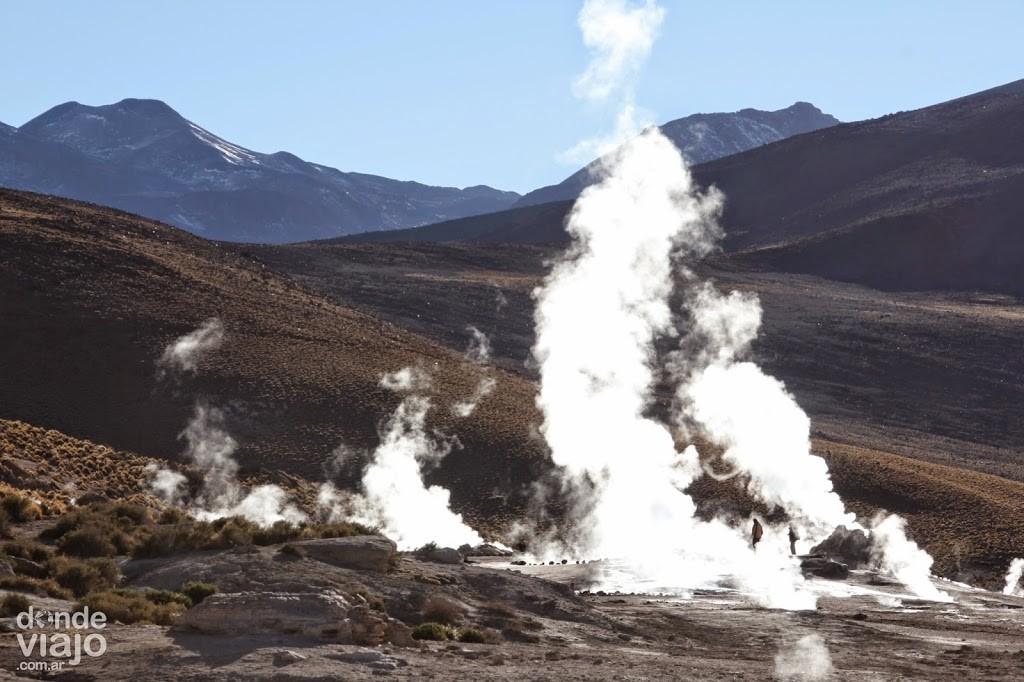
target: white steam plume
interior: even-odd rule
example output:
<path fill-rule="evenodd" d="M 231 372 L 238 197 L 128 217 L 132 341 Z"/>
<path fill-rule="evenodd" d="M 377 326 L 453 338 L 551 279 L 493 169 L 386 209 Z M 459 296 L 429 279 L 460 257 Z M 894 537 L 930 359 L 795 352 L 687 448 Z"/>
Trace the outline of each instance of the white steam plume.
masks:
<path fill-rule="evenodd" d="M 472 395 L 465 400 L 455 403 L 451 409 L 452 413 L 459 417 L 464 418 L 470 416 L 476 409 L 479 403 L 495 389 L 497 382 L 493 377 L 484 377 L 478 383 Z M 490 341 L 487 335 L 475 327 L 470 326 L 466 329 L 472 335 L 465 355 L 469 360 L 477 364 L 483 364 L 488 362 L 490 358 Z"/>
<path fill-rule="evenodd" d="M 574 81 L 573 92 L 577 97 L 598 102 L 615 98 L 617 107 L 615 131 L 610 134 L 584 140 L 560 155 L 563 161 L 579 162 L 609 153 L 625 140 L 637 134 L 650 123 L 649 113 L 640 110 L 634 103 L 634 85 L 637 74 L 650 52 L 664 18 L 665 10 L 649 0 L 638 6 L 632 6 L 624 0 L 587 0 L 579 13 L 578 20 L 585 44 L 592 52 L 593 56 L 585 71 Z"/>
<path fill-rule="evenodd" d="M 537 341 L 533 351 L 540 368 L 541 386 L 538 404 L 545 416 L 542 432 L 551 448 L 553 460 L 575 480 L 589 479 L 595 487 L 594 504 L 579 551 L 606 556 L 657 545 L 680 532 L 680 524 L 693 516 L 692 500 L 675 489 L 685 487 L 700 472 L 695 458 L 683 459 L 676 451 L 669 429 L 645 416 L 654 377 L 651 364 L 654 338 L 671 330 L 672 316 L 667 302 L 672 286 L 672 251 L 678 248 L 702 251 L 709 242 L 710 216 L 717 208 L 717 196 L 701 197 L 693 191 L 691 178 L 673 144 L 654 128 L 626 144 L 616 156 L 618 164 L 604 181 L 585 190 L 574 207 L 566 227 L 575 240 L 564 260 L 556 265 L 536 294 Z"/>
<path fill-rule="evenodd" d="M 872 521 L 871 533 L 873 560 L 879 568 L 892 574 L 915 594 L 921 597 L 938 601 L 952 601 L 948 594 L 937 589 L 930 579 L 930 570 L 934 559 L 906 536 L 906 522 L 899 516 L 881 514 Z"/>
<path fill-rule="evenodd" d="M 186 372 L 194 372 L 202 355 L 220 345 L 224 338 L 224 327 L 218 318 L 211 318 L 196 330 L 180 337 L 166 347 L 158 362 L 158 378 L 163 379 L 169 374 L 176 375 Z"/>
<path fill-rule="evenodd" d="M 659 7 L 651 0 L 646 0 L 642 6 L 630 7 L 626 0 L 587 0 L 578 16 L 578 23 L 582 32 L 584 44 L 596 54 L 587 68 L 574 83 L 573 90 L 576 96 L 592 100 L 605 100 L 618 91 L 631 88 L 632 83 L 650 52 L 665 15 L 664 9 Z"/>
<path fill-rule="evenodd" d="M 846 511 L 843 502 L 834 491 L 825 460 L 810 453 L 810 421 L 780 381 L 764 374 L 754 363 L 737 361 L 747 352 L 761 325 L 761 310 L 756 296 L 734 292 L 724 296 L 707 282 L 692 285 L 686 303 L 693 324 L 680 352 L 673 356 L 672 368 L 681 384 L 677 393 L 686 427 L 694 427 L 724 449 L 722 459 L 747 476 L 747 490 L 757 499 L 784 508 L 793 520 L 804 527 L 801 536 L 813 541 L 826 538 L 839 524 L 857 528 L 854 515 Z"/>
<path fill-rule="evenodd" d="M 1006 583 L 1003 589 L 1003 594 L 1011 596 L 1019 596 L 1024 597 L 1024 586 L 1021 585 L 1021 579 L 1024 574 L 1024 558 L 1017 558 L 1011 561 L 1006 577 Z"/>
<path fill-rule="evenodd" d="M 240 516 L 266 527 L 282 520 L 294 524 L 306 520 L 306 516 L 290 500 L 288 493 L 276 485 L 260 485 L 247 492 L 243 491 L 237 477 L 239 467 L 233 456 L 238 444 L 224 428 L 224 415 L 220 409 L 198 403 L 188 424 L 178 437 L 186 440 L 185 458 L 202 473 L 202 487 L 193 500 L 186 500 L 184 488 L 185 478 L 182 474 L 154 466 L 146 469 L 151 473 L 150 486 L 164 501 L 173 504 L 185 503 L 196 519 L 209 520 L 230 516 Z"/>
<path fill-rule="evenodd" d="M 783 647 L 775 657 L 775 677 L 784 681 L 809 682 L 816 682 L 827 679 L 833 674 L 833 667 L 828 649 L 824 640 L 820 635 L 812 634 L 801 638 L 789 646 Z"/>
<path fill-rule="evenodd" d="M 182 473 L 162 468 L 153 462 L 146 465 L 145 469 L 151 476 L 149 486 L 159 498 L 170 504 L 177 505 L 184 497 L 187 479 Z"/>
<path fill-rule="evenodd" d="M 682 492 L 702 471 L 693 446 L 678 454 L 668 427 L 650 416 L 652 386 L 661 376 L 654 342 L 677 332 L 670 307 L 674 258 L 704 256 L 714 248 L 721 231 L 715 221 L 722 199 L 714 189 L 701 196 L 675 146 L 653 127 L 607 157 L 604 178 L 581 193 L 566 224 L 574 243 L 535 293 L 537 337 L 534 353 L 542 376 L 538 405 L 545 415 L 541 431 L 566 479 L 569 533 L 560 533 L 561 548 L 577 555 L 612 557 L 622 572 L 617 578 L 663 590 L 683 590 L 723 576 L 768 606 L 813 609 L 814 597 L 805 588 L 797 560 L 788 555 L 788 523 L 775 527 L 765 524 L 763 541 L 754 553 L 747 537 L 750 518 L 740 524 L 718 520 L 703 522 L 695 518 L 693 500 Z M 678 423 L 715 441 L 755 498 L 787 510 L 803 540 L 823 539 L 836 525 L 856 525 L 833 488 L 825 461 L 810 453 L 809 420 L 780 383 L 743 358 L 759 329 L 761 312 L 756 297 L 735 293 L 723 295 L 684 268 L 689 329 L 665 368 L 678 383 Z M 887 567 L 922 595 L 938 597 L 918 549 L 890 522 L 875 534 Z M 596 3 L 601 9 L 622 4 Z"/>
<path fill-rule="evenodd" d="M 467 357 L 473 362 L 478 363 L 485 363 L 489 361 L 491 352 L 490 341 L 486 334 L 473 326 L 468 326 L 466 330 L 470 332 L 471 338 L 466 353 Z"/>
<path fill-rule="evenodd" d="M 473 393 L 467 400 L 456 403 L 452 406 L 452 413 L 459 417 L 464 418 L 468 417 L 474 412 L 481 401 L 494 390 L 497 384 L 496 380 L 491 377 L 486 377 L 481 379 Z"/>
<path fill-rule="evenodd" d="M 414 392 L 430 384 L 429 377 L 419 370 L 408 368 L 381 378 L 381 385 L 394 390 L 412 391 L 402 401 L 384 426 L 380 444 L 373 453 L 362 479 L 362 494 L 353 499 L 350 520 L 377 527 L 394 540 L 402 550 L 412 550 L 431 542 L 456 547 L 466 544 L 477 545 L 483 542 L 479 534 L 463 522 L 461 516 L 449 510 L 449 490 L 439 486 L 425 486 L 422 474 L 423 466 L 434 466 L 449 452 L 451 445 L 427 431 L 426 418 L 431 406 L 429 399 Z"/>
<path fill-rule="evenodd" d="M 538 404 L 545 416 L 541 431 L 549 445 L 554 462 L 565 472 L 572 502 L 568 545 L 548 552 L 567 551 L 579 557 L 609 556 L 623 566 L 623 578 L 662 591 L 681 591 L 729 575 L 765 605 L 783 608 L 814 608 L 814 596 L 800 588 L 804 580 L 786 550 L 785 530 L 767 528 L 761 550 L 751 551 L 746 527 L 696 520 L 694 502 L 682 491 L 702 472 L 694 447 L 678 453 L 668 426 L 647 415 L 655 373 L 654 340 L 673 332 L 674 320 L 668 304 L 673 284 L 673 255 L 702 255 L 710 250 L 719 231 L 713 220 L 721 201 L 718 194 L 699 195 L 678 151 L 657 129 L 650 129 L 624 146 L 615 156 L 617 163 L 603 181 L 584 190 L 566 225 L 575 242 L 536 293 L 537 341 L 534 350 L 542 378 Z M 604 583 L 611 589 L 617 579 L 614 575 Z"/>

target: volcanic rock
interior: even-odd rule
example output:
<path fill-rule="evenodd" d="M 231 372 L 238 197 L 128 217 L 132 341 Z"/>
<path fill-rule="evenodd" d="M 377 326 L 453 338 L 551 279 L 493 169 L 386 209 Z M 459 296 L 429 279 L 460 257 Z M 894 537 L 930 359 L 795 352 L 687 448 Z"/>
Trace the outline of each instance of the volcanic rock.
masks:
<path fill-rule="evenodd" d="M 304 552 L 309 558 L 340 567 L 386 572 L 396 556 L 397 546 L 392 540 L 382 536 L 356 536 L 350 537 L 317 539 L 293 542 L 291 544 Z"/>
<path fill-rule="evenodd" d="M 15 575 L 15 573 L 9 561 L 5 560 L 0 560 L 0 578 L 7 577 L 11 577 Z"/>
<path fill-rule="evenodd" d="M 243 592 L 212 595 L 184 613 L 173 626 L 175 630 L 214 635 L 231 634 L 281 634 L 331 640 L 338 643 L 377 646 L 386 642 L 401 646 L 412 646 L 411 629 L 382 613 L 372 610 L 364 603 L 335 592 L 286 593 L 282 592 Z"/>
<path fill-rule="evenodd" d="M 802 560 L 801 564 L 801 570 L 823 578 L 837 580 L 842 580 L 848 578 L 850 573 L 849 568 L 846 564 L 841 563 L 822 557 L 813 557 Z"/>
<path fill-rule="evenodd" d="M 857 529 L 850 530 L 841 525 L 836 528 L 831 535 L 822 542 L 812 548 L 811 554 L 820 554 L 858 569 L 869 563 L 871 556 L 871 541 L 864 531 Z"/>

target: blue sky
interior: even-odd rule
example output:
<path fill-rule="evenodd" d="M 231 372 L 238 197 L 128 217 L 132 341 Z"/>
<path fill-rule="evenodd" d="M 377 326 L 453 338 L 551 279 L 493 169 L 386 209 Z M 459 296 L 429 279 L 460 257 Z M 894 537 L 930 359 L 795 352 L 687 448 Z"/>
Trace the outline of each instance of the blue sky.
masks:
<path fill-rule="evenodd" d="M 580 140 L 614 128 L 614 111 L 573 98 L 571 84 L 589 61 L 575 21 L 580 3 L 562 0 L 454 1 L 380 0 L 151 2 L 0 0 L 4 29 L 0 52 L 4 71 L 0 91 L 0 121 L 16 126 L 68 99 L 97 106 L 133 96 L 162 99 L 191 120 L 236 143 L 263 152 L 285 150 L 340 169 L 453 186 L 484 184 L 522 192 L 561 180 L 576 168 L 557 157 Z M 1024 0 L 785 1 L 734 0 L 702 3 L 662 1 L 668 12 L 658 39 L 636 85 L 636 100 L 658 123 L 701 111 L 731 111 L 746 107 L 777 109 L 803 99 L 844 120 L 857 120 L 931 104 L 1024 77 Z"/>

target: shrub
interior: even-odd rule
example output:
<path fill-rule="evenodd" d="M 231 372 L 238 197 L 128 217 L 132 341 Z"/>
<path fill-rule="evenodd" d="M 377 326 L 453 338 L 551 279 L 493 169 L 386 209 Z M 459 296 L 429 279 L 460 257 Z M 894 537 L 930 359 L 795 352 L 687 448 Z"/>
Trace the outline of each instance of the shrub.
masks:
<path fill-rule="evenodd" d="M 432 621 L 441 623 L 447 625 L 453 625 L 458 623 L 462 618 L 464 614 L 463 608 L 458 604 L 452 600 L 440 595 L 435 595 L 428 598 L 424 604 L 423 611 L 423 615 L 426 621 Z"/>
<path fill-rule="evenodd" d="M 300 559 L 304 559 L 307 555 L 305 551 L 299 547 L 290 543 L 286 543 L 277 550 L 279 554 Z"/>
<path fill-rule="evenodd" d="M 10 590 L 28 592 L 44 596 L 49 596 L 60 599 L 69 599 L 73 597 L 72 592 L 51 579 L 42 579 L 19 575 L 0 578 L 0 588 Z"/>
<path fill-rule="evenodd" d="M 202 602 L 206 598 L 219 592 L 219 588 L 213 584 L 194 581 L 190 581 L 183 584 L 179 591 L 190 600 L 190 605 L 196 605 Z"/>
<path fill-rule="evenodd" d="M 190 533 L 189 529 L 185 528 L 163 526 L 154 528 L 146 531 L 131 550 L 132 557 L 138 559 L 159 557 L 174 553 L 184 545 Z"/>
<path fill-rule="evenodd" d="M 11 520 L 18 523 L 37 520 L 42 518 L 42 511 L 39 505 L 28 497 L 24 495 L 16 493 L 9 493 L 0 498 L 0 506 Z"/>
<path fill-rule="evenodd" d="M 303 534 L 304 528 L 294 525 L 287 521 L 279 520 L 268 528 L 257 528 L 253 533 L 253 543 L 262 546 L 272 545 L 300 538 Z"/>
<path fill-rule="evenodd" d="M 0 617 L 13 617 L 28 610 L 32 604 L 31 600 L 20 594 L 8 594 L 0 600 Z"/>
<path fill-rule="evenodd" d="M 457 641 L 464 643 L 471 643 L 478 644 L 487 643 L 489 640 L 486 634 L 481 630 L 473 628 L 466 628 L 458 632 Z"/>
<path fill-rule="evenodd" d="M 383 598 L 378 595 L 373 594 L 365 590 L 359 589 L 351 593 L 361 597 L 366 601 L 368 606 L 373 610 L 387 614 L 386 604 Z"/>
<path fill-rule="evenodd" d="M 412 638 L 418 640 L 445 641 L 449 639 L 449 630 L 445 625 L 435 622 L 426 622 L 416 627 L 412 633 Z"/>
<path fill-rule="evenodd" d="M 357 523 L 347 522 L 335 522 L 333 523 L 326 523 L 316 527 L 314 535 L 321 538 L 348 537 L 360 535 L 366 535 L 375 534 L 380 531 Z"/>
<path fill-rule="evenodd" d="M 177 507 L 166 507 L 160 514 L 157 520 L 158 523 L 163 525 L 178 524 L 187 522 L 191 520 L 187 513 L 183 510 Z"/>
<path fill-rule="evenodd" d="M 417 556 L 426 556 L 432 554 L 437 551 L 438 547 L 436 542 L 431 541 L 420 547 L 413 552 Z"/>
<path fill-rule="evenodd" d="M 117 549 L 109 534 L 102 527 L 88 526 L 69 531 L 58 541 L 58 546 L 61 551 L 72 556 L 85 557 L 109 557 L 117 554 Z"/>
<path fill-rule="evenodd" d="M 43 563 L 49 560 L 53 554 L 52 550 L 48 547 L 39 543 L 21 540 L 6 542 L 3 546 L 3 554 L 8 556 L 21 558 L 39 563 Z"/>
<path fill-rule="evenodd" d="M 147 600 L 156 605 L 176 604 L 181 606 L 186 609 L 193 605 L 192 600 L 183 593 L 166 590 L 151 589 L 142 591 L 142 594 Z"/>
<path fill-rule="evenodd" d="M 146 525 L 152 523 L 152 516 L 149 510 L 145 507 L 124 501 L 119 501 L 114 506 L 112 510 L 115 517 L 127 521 L 133 526 Z"/>
<path fill-rule="evenodd" d="M 63 559 L 51 565 L 51 576 L 60 585 L 70 590 L 73 595 L 80 598 L 91 592 L 108 589 L 115 585 L 118 577 L 117 566 L 109 559 L 71 560 Z"/>
<path fill-rule="evenodd" d="M 47 539 L 56 540 L 75 529 L 88 525 L 90 515 L 86 507 L 80 507 L 66 513 L 59 517 L 54 524 L 40 532 L 39 537 Z"/>
<path fill-rule="evenodd" d="M 151 623 L 161 625 L 171 625 L 174 620 L 186 607 L 180 603 L 155 604 L 147 598 L 144 592 L 128 589 L 113 589 L 89 594 L 78 603 L 78 609 L 88 606 L 90 610 L 104 612 L 109 621 L 126 624 L 139 623 Z"/>

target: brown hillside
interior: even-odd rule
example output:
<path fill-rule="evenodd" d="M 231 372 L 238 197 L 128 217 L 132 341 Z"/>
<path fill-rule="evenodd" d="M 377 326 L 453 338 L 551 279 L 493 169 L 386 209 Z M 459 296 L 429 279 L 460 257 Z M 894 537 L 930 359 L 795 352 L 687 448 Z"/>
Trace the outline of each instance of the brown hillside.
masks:
<path fill-rule="evenodd" d="M 342 442 L 362 448 L 377 445 L 377 423 L 398 404 L 398 397 L 377 385 L 381 375 L 415 363 L 429 369 L 435 380 L 434 425 L 459 436 L 462 446 L 450 455 L 435 476 L 455 489 L 455 503 L 472 516 L 479 516 L 481 503 L 496 487 L 515 490 L 512 480 L 523 480 L 542 452 L 527 427 L 535 421 L 531 384 L 517 377 L 495 371 L 500 386 L 469 419 L 455 420 L 447 408 L 472 393 L 483 371 L 465 361 L 462 353 L 303 290 L 243 256 L 173 228 L 110 209 L 26 193 L 0 190 L 0 316 L 4 329 L 0 345 L 0 416 L 58 429 L 69 435 L 156 457 L 175 458 L 182 448 L 176 438 L 188 419 L 196 395 L 229 408 L 229 428 L 241 444 L 238 456 L 246 472 L 283 469 L 318 481 L 330 452 Z M 226 329 L 227 341 L 203 360 L 197 376 L 178 386 L 156 382 L 154 362 L 168 343 L 212 317 L 220 317 Z"/>

